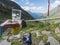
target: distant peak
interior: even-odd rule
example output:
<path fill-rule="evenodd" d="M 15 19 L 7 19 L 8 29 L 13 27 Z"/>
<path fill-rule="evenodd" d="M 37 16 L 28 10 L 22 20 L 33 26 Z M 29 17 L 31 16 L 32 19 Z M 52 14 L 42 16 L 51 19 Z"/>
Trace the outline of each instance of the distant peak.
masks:
<path fill-rule="evenodd" d="M 57 6 L 60 7 L 60 5 Z"/>

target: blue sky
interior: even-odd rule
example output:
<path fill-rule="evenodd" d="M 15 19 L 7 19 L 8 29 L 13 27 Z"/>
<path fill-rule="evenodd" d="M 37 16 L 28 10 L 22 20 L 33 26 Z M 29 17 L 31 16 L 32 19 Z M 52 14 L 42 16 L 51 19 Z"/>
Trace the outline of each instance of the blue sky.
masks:
<path fill-rule="evenodd" d="M 47 8 L 48 0 L 12 0 L 14 1 L 20 5 L 24 10 L 29 11 L 35 13 L 46 13 L 47 12 Z M 51 10 L 58 6 L 59 4 L 60 6 L 60 0 L 50 0 L 50 10 Z"/>
<path fill-rule="evenodd" d="M 49 0 L 16 0 L 14 1 L 18 2 L 19 5 L 24 6 L 28 6 L 26 5 L 30 6 L 26 3 L 32 3 L 36 5 L 37 6 L 46 6 L 47 5 L 47 1 Z M 51 4 L 52 3 L 56 0 L 51 0 Z"/>

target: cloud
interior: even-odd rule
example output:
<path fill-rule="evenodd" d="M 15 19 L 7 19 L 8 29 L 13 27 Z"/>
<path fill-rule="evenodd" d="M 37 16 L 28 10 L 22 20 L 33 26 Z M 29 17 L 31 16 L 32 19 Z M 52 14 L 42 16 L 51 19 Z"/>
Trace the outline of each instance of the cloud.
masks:
<path fill-rule="evenodd" d="M 29 0 L 20 0 L 25 3 L 29 3 Z"/>
<path fill-rule="evenodd" d="M 40 7 L 35 6 L 29 7 L 30 6 L 26 6 L 21 8 L 25 9 L 23 10 L 29 11 L 33 13 L 45 13 L 47 9 L 43 7 L 39 6 Z"/>
<path fill-rule="evenodd" d="M 60 0 L 57 0 L 53 3 L 52 3 L 50 8 L 53 9 L 59 5 L 60 5 Z"/>
<path fill-rule="evenodd" d="M 30 1 L 28 0 L 21 0 L 22 2 L 26 1 Z"/>
<path fill-rule="evenodd" d="M 36 13 L 46 13 L 47 11 L 47 7 L 39 6 L 37 6 L 33 3 L 29 2 L 29 0 L 26 0 L 25 4 L 29 6 L 24 6 L 23 9 L 27 10 L 25 11 L 30 11 Z M 51 10 L 58 6 L 59 4 L 60 6 L 60 0 L 55 0 L 55 2 L 50 4 L 50 10 Z"/>
<path fill-rule="evenodd" d="M 37 6 L 33 3 L 28 0 L 22 0 L 22 2 L 24 2 L 26 6 L 22 6 L 23 9 L 27 11 L 29 11 L 33 13 L 45 13 L 46 11 L 46 9 L 45 8 L 41 6 Z"/>
<path fill-rule="evenodd" d="M 26 4 L 24 5 L 30 6 L 34 6 L 34 3 L 33 3 L 28 0 L 20 0 Z"/>
<path fill-rule="evenodd" d="M 10 1 L 14 1 L 16 0 L 12 0 Z"/>
<path fill-rule="evenodd" d="M 29 6 L 34 6 L 34 3 L 28 2 L 24 3 Z"/>

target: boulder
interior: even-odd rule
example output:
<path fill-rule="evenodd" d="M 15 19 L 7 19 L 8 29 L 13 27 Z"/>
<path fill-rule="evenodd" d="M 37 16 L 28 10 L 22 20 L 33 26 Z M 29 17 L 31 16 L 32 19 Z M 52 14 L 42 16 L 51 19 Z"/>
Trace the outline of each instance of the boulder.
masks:
<path fill-rule="evenodd" d="M 47 43 L 48 42 L 50 42 L 50 45 L 60 45 L 59 42 L 60 41 L 58 41 L 53 37 L 48 37 Z"/>
<path fill-rule="evenodd" d="M 7 40 L 2 40 L 0 43 L 0 45 L 11 45 L 11 42 L 7 42 Z"/>
<path fill-rule="evenodd" d="M 55 33 L 60 33 L 60 29 L 58 27 L 55 29 Z"/>
<path fill-rule="evenodd" d="M 47 35 L 49 36 L 51 33 L 51 31 L 47 31 L 46 30 L 42 31 L 42 34 Z"/>
<path fill-rule="evenodd" d="M 38 31 L 36 31 L 36 33 L 37 37 L 42 36 L 40 32 Z"/>
<path fill-rule="evenodd" d="M 39 45 L 45 45 L 44 41 L 42 39 L 39 43 Z"/>

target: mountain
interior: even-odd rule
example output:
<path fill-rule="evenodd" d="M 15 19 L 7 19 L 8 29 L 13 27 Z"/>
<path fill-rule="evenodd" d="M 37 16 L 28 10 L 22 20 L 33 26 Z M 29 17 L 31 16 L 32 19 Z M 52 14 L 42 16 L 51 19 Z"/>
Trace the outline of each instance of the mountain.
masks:
<path fill-rule="evenodd" d="M 51 18 L 56 17 L 60 17 L 60 5 L 58 5 L 58 6 L 51 10 L 50 13 L 49 17 Z M 60 23 L 60 20 L 55 21 L 57 20 L 52 20 L 56 22 L 54 23 Z"/>
<path fill-rule="evenodd" d="M 50 13 L 49 17 L 60 17 L 60 5 L 58 5 L 58 6 L 51 10 Z"/>
<path fill-rule="evenodd" d="M 39 19 L 44 17 L 43 13 L 33 13 L 29 11 L 28 12 L 29 14 L 36 19 Z"/>
<path fill-rule="evenodd" d="M 22 17 L 20 18 L 27 20 L 34 19 L 32 16 L 23 9 L 16 3 L 12 1 L 6 0 L 0 0 L 0 20 L 2 18 L 11 19 L 12 17 L 12 9 L 18 9 L 22 11 Z"/>

